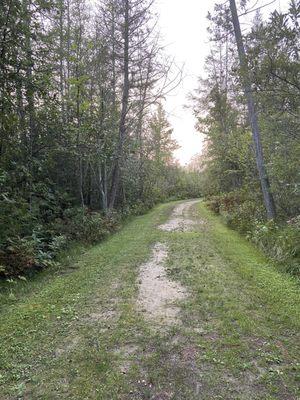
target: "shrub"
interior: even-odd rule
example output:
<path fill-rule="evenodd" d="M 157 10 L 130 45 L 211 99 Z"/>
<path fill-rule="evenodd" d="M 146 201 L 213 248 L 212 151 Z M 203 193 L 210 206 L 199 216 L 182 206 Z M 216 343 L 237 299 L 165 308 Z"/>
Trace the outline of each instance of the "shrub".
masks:
<path fill-rule="evenodd" d="M 120 222 L 120 218 L 117 213 L 114 212 L 104 215 L 98 212 L 92 212 L 87 209 L 80 209 L 76 208 L 74 209 L 70 209 L 65 212 L 64 219 L 60 222 L 61 224 L 60 231 L 66 235 L 70 240 L 81 241 L 87 244 L 92 244 L 102 240 L 110 234 L 118 229 Z"/>
<path fill-rule="evenodd" d="M 208 199 L 207 204 L 212 211 L 222 216 L 228 226 L 244 234 L 268 255 L 270 258 L 283 266 L 285 270 L 295 275 L 300 275 L 300 216 L 292 219 L 284 223 L 276 223 L 273 221 L 266 222 L 264 209 L 257 206 L 258 200 L 245 195 L 241 192 L 232 192 L 218 196 L 214 196 Z"/>
<path fill-rule="evenodd" d="M 33 232 L 32 236 L 29 236 L 21 238 L 19 236 L 7 239 L 7 241 L 1 245 L 0 254 L 0 264 L 1 266 L 0 275 L 8 276 L 13 275 L 19 275 L 34 267 L 37 268 L 43 268 L 56 265 L 54 258 L 58 251 L 58 247 L 57 244 L 51 248 L 52 243 L 51 241 L 50 245 Z"/>
<path fill-rule="evenodd" d="M 277 224 L 273 221 L 265 223 L 257 223 L 254 230 L 251 233 L 251 239 L 267 254 L 275 261 L 281 263 L 287 271 L 296 275 L 300 275 L 300 215 L 292 220 L 288 221 L 287 224 Z"/>
<path fill-rule="evenodd" d="M 120 215 L 114 212 L 104 215 L 98 212 L 92 212 L 87 209 L 70 208 L 65 211 L 60 218 L 53 219 L 48 223 L 41 223 L 24 207 L 14 213 L 20 218 L 16 218 L 15 228 L 11 220 L 7 219 L 4 213 L 0 215 L 0 220 L 6 223 L 6 230 L 2 229 L 0 237 L 0 276 L 5 276 L 20 275 L 33 268 L 44 268 L 58 265 L 55 260 L 58 253 L 66 247 L 72 241 L 78 241 L 87 244 L 97 243 L 119 228 L 120 222 Z M 6 201 L 7 206 L 5 210 L 9 207 L 15 209 L 15 203 Z M 26 225 L 24 221 L 28 222 Z"/>
<path fill-rule="evenodd" d="M 214 212 L 218 214 L 223 214 L 229 212 L 231 212 L 239 206 L 243 202 L 243 198 L 241 193 L 236 191 L 237 192 L 231 192 L 219 195 L 220 196 L 212 196 L 208 199 L 207 204 L 210 209 Z"/>
<path fill-rule="evenodd" d="M 130 215 L 143 215 L 153 207 L 154 207 L 156 203 L 157 202 L 150 199 L 146 199 L 148 200 L 142 201 L 140 200 L 130 207 L 125 214 Z"/>
<path fill-rule="evenodd" d="M 75 241 L 91 244 L 96 243 L 104 239 L 111 233 L 117 230 L 120 224 L 120 215 L 115 212 L 104 215 L 98 212 L 92 212 L 87 209 L 72 208 L 66 210 L 62 218 L 58 218 L 49 224 L 45 225 L 36 225 L 31 235 L 21 237 L 19 235 L 10 237 L 0 243 L 0 276 L 20 275 L 32 268 L 44 268 L 58 265 L 55 260 L 59 252 L 67 247 L 68 243 Z"/>
<path fill-rule="evenodd" d="M 217 214 L 220 214 L 221 200 L 221 196 L 211 196 L 206 202 L 208 208 L 213 212 Z"/>
<path fill-rule="evenodd" d="M 32 239 L 26 238 L 15 237 L 13 238 L 9 238 L 5 244 L 2 244 L 0 252 L 0 264 L 2 267 L 2 274 L 6 275 L 10 275 L 14 272 L 16 274 L 20 274 L 25 270 L 34 266 L 36 262 L 36 244 Z"/>

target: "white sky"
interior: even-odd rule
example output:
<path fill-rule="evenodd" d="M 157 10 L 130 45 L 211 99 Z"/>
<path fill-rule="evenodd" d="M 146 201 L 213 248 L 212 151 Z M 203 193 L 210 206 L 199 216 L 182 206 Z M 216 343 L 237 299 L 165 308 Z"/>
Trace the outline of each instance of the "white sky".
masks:
<path fill-rule="evenodd" d="M 177 64 L 184 64 L 184 78 L 181 84 L 172 94 L 167 96 L 165 108 L 168 114 L 168 118 L 173 128 L 173 135 L 181 147 L 181 148 L 174 153 L 182 165 L 186 164 L 194 154 L 201 152 L 203 140 L 203 136 L 194 129 L 195 121 L 191 110 L 184 107 L 187 103 L 187 95 L 197 88 L 197 78 L 204 74 L 204 63 L 206 55 L 209 53 L 208 34 L 207 32 L 208 22 L 206 18 L 208 11 L 212 11 L 215 3 L 220 2 L 216 0 L 156 0 L 157 12 L 159 16 L 159 24 L 163 42 L 166 46 L 166 53 L 174 57 Z M 273 4 L 264 10 L 264 14 L 276 8 L 285 9 L 290 0 L 276 0 Z M 259 0 L 257 7 L 270 2 L 270 0 Z M 251 18 L 256 14 L 252 13 Z M 252 0 L 249 4 L 253 4 Z"/>
<path fill-rule="evenodd" d="M 184 64 L 184 74 L 182 82 L 179 87 L 175 89 L 174 93 L 167 96 L 165 107 L 168 114 L 168 118 L 173 128 L 173 135 L 181 147 L 174 153 L 182 165 L 186 164 L 194 154 L 201 152 L 203 136 L 194 129 L 195 121 L 191 110 L 184 107 L 187 103 L 187 95 L 197 87 L 197 79 L 203 72 L 204 61 L 209 49 L 207 30 L 208 22 L 206 18 L 208 11 L 213 9 L 216 0 L 157 0 L 157 6 L 159 18 L 159 24 L 163 42 L 166 44 L 165 52 L 174 57 L 177 64 L 180 65 Z"/>

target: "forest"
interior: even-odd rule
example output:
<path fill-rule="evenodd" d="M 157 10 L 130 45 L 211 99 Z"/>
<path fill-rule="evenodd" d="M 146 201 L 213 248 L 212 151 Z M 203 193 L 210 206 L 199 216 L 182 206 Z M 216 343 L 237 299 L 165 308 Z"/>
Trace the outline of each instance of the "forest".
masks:
<path fill-rule="evenodd" d="M 0 400 L 300 400 L 300 167 L 300 0 L 55 0 L 0 0 Z"/>
<path fill-rule="evenodd" d="M 0 275 L 19 275 L 28 269 L 55 266 L 55 256 L 71 242 L 95 243 L 117 229 L 123 219 L 132 214 L 140 214 L 159 202 L 173 198 L 198 197 L 200 193 L 196 175 L 185 171 L 174 161 L 173 152 L 177 146 L 163 106 L 164 96 L 180 82 L 181 71 L 160 46 L 155 17 L 151 7 L 152 0 L 132 1 L 104 0 L 94 6 L 86 0 L 56 0 L 18 1 L 9 0 L 1 2 L 0 68 L 1 72 L 0 173 Z"/>
<path fill-rule="evenodd" d="M 209 207 L 223 218 L 228 225 L 244 234 L 287 271 L 299 276 L 300 238 L 300 165 L 300 65 L 299 61 L 300 39 L 299 19 L 300 13 L 300 2 L 291 0 L 287 12 L 274 11 L 267 18 L 262 15 L 264 7 L 249 7 L 248 2 L 241 2 L 240 16 L 249 16 L 251 23 L 244 25 L 243 43 L 245 52 L 245 62 L 240 62 L 232 20 L 232 10 L 228 4 L 216 5 L 213 13 L 209 14 L 210 28 L 211 52 L 206 60 L 207 77 L 199 79 L 199 86 L 191 96 L 190 102 L 197 120 L 197 130 L 206 134 L 205 150 L 191 161 L 190 169 L 199 172 L 203 194 L 208 200 Z M 262 162 L 264 167 L 261 180 L 255 138 L 253 139 L 253 126 L 250 122 L 247 104 L 247 91 L 252 93 L 260 136 Z M 265 199 L 262 180 L 269 195 L 269 201 Z M 245 80 L 250 86 L 245 90 Z"/>
<path fill-rule="evenodd" d="M 1 276 L 19 275 L 33 267 L 41 268 L 56 265 L 56 256 L 72 242 L 95 243 L 117 229 L 129 215 L 141 214 L 157 203 L 171 199 L 205 197 L 213 211 L 222 215 L 227 224 L 244 234 L 292 273 L 299 274 L 299 190 L 299 162 L 300 156 L 299 123 L 299 2 L 291 0 L 287 13 L 276 11 L 264 19 L 260 7 L 248 8 L 248 2 L 241 2 L 240 15 L 248 15 L 251 26 L 243 33 L 244 63 L 239 63 L 239 55 L 228 4 L 217 5 L 209 17 L 210 53 L 205 60 L 206 76 L 199 78 L 199 87 L 191 94 L 189 102 L 194 112 L 197 130 L 206 137 L 204 149 L 183 169 L 172 155 L 178 147 L 164 108 L 164 97 L 180 83 L 182 71 L 161 44 L 152 0 L 134 1 L 102 0 L 95 5 L 83 0 L 2 1 L 0 46 L 1 56 L 0 185 L 0 272 Z M 246 76 L 256 110 L 263 170 L 257 168 L 258 155 L 252 138 L 244 86 Z"/>

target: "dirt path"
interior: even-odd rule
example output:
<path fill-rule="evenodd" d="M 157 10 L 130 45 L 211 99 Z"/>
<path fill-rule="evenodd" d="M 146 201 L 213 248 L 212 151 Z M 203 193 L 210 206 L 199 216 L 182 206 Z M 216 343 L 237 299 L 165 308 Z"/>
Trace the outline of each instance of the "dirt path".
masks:
<path fill-rule="evenodd" d="M 199 201 L 197 200 L 193 200 L 191 201 L 187 201 L 180 204 L 175 207 L 169 220 L 165 223 L 159 226 L 161 230 L 169 232 L 174 231 L 187 231 L 191 230 L 196 225 L 196 221 L 190 218 L 189 212 L 191 207 Z"/>
<path fill-rule="evenodd" d="M 168 251 L 167 246 L 161 243 L 156 243 L 153 250 L 151 259 L 141 267 L 138 279 L 139 283 L 138 308 L 144 313 L 144 317 L 152 323 L 152 327 L 156 329 L 160 329 L 179 323 L 178 312 L 179 314 L 179 308 L 174 303 L 187 297 L 187 291 L 179 283 L 172 281 L 167 277 L 165 267 L 165 262 L 168 256 Z"/>
<path fill-rule="evenodd" d="M 144 314 L 144 318 L 152 322 L 152 328 L 158 329 L 163 329 L 176 324 L 180 323 L 179 315 L 179 308 L 175 303 L 187 297 L 187 291 L 182 285 L 169 279 L 166 273 L 166 268 L 165 264 L 168 257 L 168 249 L 166 245 L 158 242 L 153 247 L 151 259 L 145 264 L 141 266 L 138 278 L 139 286 L 138 307 Z M 190 209 L 193 205 L 197 204 L 198 200 L 193 200 L 180 203 L 179 205 L 175 206 L 173 211 L 167 222 L 158 226 L 160 230 L 168 232 L 186 232 L 192 230 L 197 222 L 189 214 Z"/>
<path fill-rule="evenodd" d="M 138 305 L 145 312 L 144 317 L 154 330 L 159 323 L 166 331 L 151 341 L 147 351 L 156 346 L 161 358 L 160 375 L 155 386 L 149 373 L 144 374 L 143 385 L 134 391 L 132 398 L 164 400 L 169 399 L 288 399 L 300 400 L 296 393 L 300 393 L 292 381 L 295 377 L 291 369 L 298 370 L 299 363 L 287 346 L 291 338 L 289 331 L 280 332 L 274 341 L 273 320 L 259 326 L 258 321 L 263 321 L 266 312 L 262 311 L 264 302 L 253 305 L 252 292 L 241 286 L 242 282 L 238 276 L 223 263 L 215 244 L 202 238 L 199 244 L 199 235 L 208 234 L 209 224 L 208 220 L 202 216 L 196 215 L 194 209 L 198 200 L 181 203 L 174 208 L 167 222 L 157 227 L 166 233 L 165 240 L 168 244 L 156 243 L 150 260 L 140 268 Z M 189 299 L 187 289 L 173 278 L 185 281 L 191 289 L 197 281 L 197 286 L 193 299 Z M 200 257 L 201 246 L 204 251 L 201 256 L 205 261 L 197 271 L 193 269 L 196 259 Z M 184 232 L 195 232 L 195 237 L 190 241 L 184 240 Z M 153 371 L 157 366 L 155 359 L 155 363 L 148 362 L 148 369 Z M 180 299 L 183 310 L 173 304 Z M 196 292 L 203 301 L 194 301 Z M 136 361 L 141 353 L 141 349 L 136 349 Z M 178 236 L 174 238 L 167 235 L 178 232 Z M 201 312 L 199 317 L 196 311 L 197 306 Z M 194 242 L 199 246 L 195 253 Z M 167 259 L 170 263 L 166 274 Z M 235 305 L 228 306 L 234 300 Z M 249 324 L 253 324 L 254 329 L 250 328 Z M 164 389 L 158 390 L 161 385 Z"/>
<path fill-rule="evenodd" d="M 200 203 L 195 200 L 161 206 L 145 216 L 136 218 L 110 239 L 93 248 L 76 260 L 76 268 L 67 274 L 42 275 L 33 281 L 16 283 L 9 288 L 8 297 L 1 297 L 6 305 L 0 316 L 0 400 L 68 399 L 73 400 L 212 400 L 299 400 L 300 360 L 300 291 L 297 283 L 271 266 L 259 252 L 236 233 L 227 228 Z"/>

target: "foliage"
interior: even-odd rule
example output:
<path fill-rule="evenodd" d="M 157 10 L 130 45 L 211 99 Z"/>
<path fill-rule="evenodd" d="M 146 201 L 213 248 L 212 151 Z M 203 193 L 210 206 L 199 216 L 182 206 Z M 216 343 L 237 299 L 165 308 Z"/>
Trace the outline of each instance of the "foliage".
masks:
<path fill-rule="evenodd" d="M 65 234 L 70 240 L 80 241 L 89 244 L 94 244 L 104 239 L 111 233 L 118 229 L 120 222 L 120 216 L 118 213 L 114 212 L 104 215 L 98 212 L 92 212 L 89 210 L 80 208 L 78 209 L 70 209 L 66 211 L 65 216 L 67 218 L 62 221 L 59 230 Z"/>
<path fill-rule="evenodd" d="M 72 241 L 95 243 L 117 229 L 123 216 L 133 213 L 139 214 L 171 196 L 180 197 L 180 190 L 188 191 L 182 184 L 185 179 L 184 172 L 177 166 L 172 154 L 177 145 L 171 136 L 172 132 L 163 107 L 164 93 L 176 85 L 173 75 L 174 67 L 162 51 L 155 28 L 156 24 L 150 0 L 132 1 L 102 0 L 92 5 L 86 0 L 34 1 L 3 0 L 0 6 L 0 23 L 1 27 L 0 52 L 0 241 L 2 275 L 18 274 L 32 267 L 52 265 L 59 250 Z M 128 23 L 128 31 L 124 29 L 124 20 Z"/>
<path fill-rule="evenodd" d="M 251 234 L 251 239 L 274 260 L 280 263 L 285 270 L 300 277 L 300 218 L 299 216 L 289 221 L 286 225 L 277 224 L 273 221 L 266 223 L 257 223 Z"/>
<path fill-rule="evenodd" d="M 272 220 L 267 222 L 264 219 L 263 206 L 260 210 L 257 206 L 258 202 L 254 199 L 250 200 L 247 196 L 247 193 L 236 192 L 232 192 L 218 196 L 214 196 L 208 199 L 207 204 L 209 209 L 222 216 L 224 220 L 231 228 L 235 229 L 244 234 L 268 255 L 272 259 L 283 267 L 284 270 L 296 275 L 300 276 L 300 218 L 298 216 L 287 221 L 279 223 Z"/>
<path fill-rule="evenodd" d="M 6 243 L 1 243 L 0 256 L 0 264 L 2 268 L 0 272 L 3 276 L 17 275 L 21 275 L 29 269 L 36 267 L 42 268 L 49 267 L 56 265 L 54 258 L 60 249 L 61 250 L 65 244 L 66 238 L 61 235 L 53 238 L 51 242 L 47 243 L 41 238 L 34 233 L 29 237 L 13 237 L 8 239 Z"/>
<path fill-rule="evenodd" d="M 299 161 L 300 157 L 299 136 L 299 114 L 300 110 L 299 81 L 299 63 L 297 52 L 299 41 L 299 31 L 298 20 L 300 8 L 295 1 L 291 1 L 289 9 L 285 12 L 273 11 L 266 21 L 258 12 L 249 29 L 244 31 L 248 65 L 251 73 L 252 88 L 259 117 L 259 125 L 267 173 L 277 212 L 276 221 L 266 222 L 267 216 L 264 208 L 262 192 L 255 159 L 254 146 L 252 142 L 242 86 L 244 75 L 239 66 L 229 9 L 227 3 L 216 6 L 214 13 L 209 16 L 212 51 L 206 61 L 207 77 L 199 81 L 199 88 L 192 97 L 195 116 L 198 130 L 206 135 L 205 149 L 193 167 L 198 169 L 203 188 L 203 193 L 208 199 L 208 205 L 215 213 L 220 213 L 227 224 L 245 234 L 254 241 L 275 260 L 285 264 L 285 269 L 299 273 L 299 256 L 297 248 L 299 237 L 299 226 L 287 223 L 298 218 L 300 213 L 299 202 Z"/>

